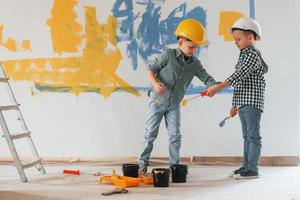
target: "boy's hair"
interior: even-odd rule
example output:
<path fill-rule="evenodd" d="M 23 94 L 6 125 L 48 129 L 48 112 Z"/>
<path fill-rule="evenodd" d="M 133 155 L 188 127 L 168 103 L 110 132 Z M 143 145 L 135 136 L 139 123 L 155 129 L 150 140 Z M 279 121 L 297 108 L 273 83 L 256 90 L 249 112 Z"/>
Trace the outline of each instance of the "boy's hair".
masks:
<path fill-rule="evenodd" d="M 232 28 L 232 32 L 236 30 L 239 30 L 245 32 L 245 34 L 250 35 L 248 34 L 252 34 L 254 36 L 254 40 L 255 40 L 257 36 L 256 32 L 255 32 L 252 30 L 248 30 L 237 28 Z"/>

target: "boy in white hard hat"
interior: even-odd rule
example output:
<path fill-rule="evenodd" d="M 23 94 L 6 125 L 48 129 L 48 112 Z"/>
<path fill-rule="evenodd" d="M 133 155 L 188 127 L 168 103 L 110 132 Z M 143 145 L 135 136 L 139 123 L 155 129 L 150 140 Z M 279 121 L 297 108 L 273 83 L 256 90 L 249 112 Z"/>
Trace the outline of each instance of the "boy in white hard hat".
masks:
<path fill-rule="evenodd" d="M 190 19 L 185 19 L 179 23 L 174 33 L 177 37 L 178 41 L 178 48 L 174 49 L 169 49 L 162 53 L 148 68 L 148 77 L 152 85 L 149 107 L 146 122 L 146 130 L 144 138 L 144 145 L 139 158 L 139 169 L 140 173 L 145 173 L 149 164 L 150 155 L 152 151 L 154 142 L 157 137 L 160 124 L 164 116 L 166 126 L 168 130 L 169 140 L 169 153 L 170 157 L 169 161 L 169 165 L 179 164 L 181 140 L 180 125 L 180 103 L 184 96 L 186 90 L 193 78 L 195 76 L 201 80 L 207 87 L 217 84 L 213 77 L 206 72 L 201 63 L 194 55 L 197 49 L 201 45 L 206 45 L 205 36 L 205 31 L 200 22 L 195 19 L 189 18 Z"/>
<path fill-rule="evenodd" d="M 213 96 L 217 91 L 230 86 L 234 87 L 232 106 L 230 110 L 230 116 L 234 116 L 238 113 L 241 121 L 244 144 L 244 148 L 243 165 L 238 169 L 233 171 L 233 177 L 237 179 L 254 178 L 259 178 L 258 167 L 261 151 L 260 121 L 264 106 L 264 95 L 266 83 L 265 84 L 264 74 L 268 71 L 268 67 L 265 63 L 260 53 L 253 45 L 255 40 L 257 41 L 261 39 L 261 27 L 255 20 L 244 17 L 236 21 L 230 30 L 233 35 L 236 45 L 240 50 L 239 59 L 235 67 L 234 73 L 221 83 L 213 86 L 208 89 L 208 96 Z"/>

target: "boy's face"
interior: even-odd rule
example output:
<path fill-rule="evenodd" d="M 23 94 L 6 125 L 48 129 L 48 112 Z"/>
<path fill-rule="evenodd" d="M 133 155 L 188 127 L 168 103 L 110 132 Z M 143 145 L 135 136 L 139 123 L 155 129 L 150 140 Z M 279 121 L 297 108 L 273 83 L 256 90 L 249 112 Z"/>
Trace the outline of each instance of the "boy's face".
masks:
<path fill-rule="evenodd" d="M 246 33 L 243 31 L 239 30 L 235 30 L 234 32 L 233 30 L 233 34 L 232 32 L 235 42 L 236 46 L 240 49 L 243 49 L 252 45 L 254 40 L 253 36 L 250 34 Z"/>
<path fill-rule="evenodd" d="M 183 38 L 179 38 L 178 42 L 180 50 L 181 50 L 184 55 L 189 57 L 193 56 L 193 55 L 196 51 L 198 47 L 198 45 L 194 43 Z"/>

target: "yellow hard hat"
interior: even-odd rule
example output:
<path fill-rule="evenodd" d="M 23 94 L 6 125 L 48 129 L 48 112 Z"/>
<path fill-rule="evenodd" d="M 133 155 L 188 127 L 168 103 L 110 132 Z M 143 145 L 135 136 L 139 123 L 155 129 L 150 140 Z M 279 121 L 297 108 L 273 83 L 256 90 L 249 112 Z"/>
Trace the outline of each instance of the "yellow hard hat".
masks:
<path fill-rule="evenodd" d="M 208 43 L 209 42 L 205 41 L 205 30 L 204 28 L 198 20 L 192 18 L 188 18 L 181 21 L 178 25 L 174 33 L 177 36 L 181 36 L 190 40 L 194 43 L 198 45 L 207 45 Z"/>

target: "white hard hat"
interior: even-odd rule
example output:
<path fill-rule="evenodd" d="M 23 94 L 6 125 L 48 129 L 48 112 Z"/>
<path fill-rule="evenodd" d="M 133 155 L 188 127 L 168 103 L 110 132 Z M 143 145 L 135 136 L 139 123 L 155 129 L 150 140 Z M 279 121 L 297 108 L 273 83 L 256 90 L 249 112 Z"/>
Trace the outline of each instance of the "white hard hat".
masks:
<path fill-rule="evenodd" d="M 246 31 L 252 31 L 257 34 L 255 40 L 261 40 L 262 33 L 261 32 L 261 28 L 259 24 L 254 20 L 250 18 L 246 17 L 241 17 L 243 18 L 238 19 L 233 25 L 230 29 L 231 34 L 235 29 L 238 29 Z"/>

